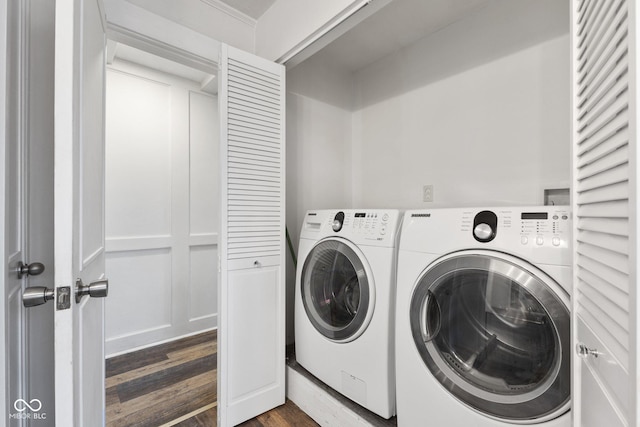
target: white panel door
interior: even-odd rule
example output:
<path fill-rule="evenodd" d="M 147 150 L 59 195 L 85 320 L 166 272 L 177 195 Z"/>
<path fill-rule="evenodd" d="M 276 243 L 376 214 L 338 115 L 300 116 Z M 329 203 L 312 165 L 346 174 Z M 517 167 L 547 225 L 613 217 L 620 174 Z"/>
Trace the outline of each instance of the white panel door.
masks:
<path fill-rule="evenodd" d="M 574 285 L 572 297 L 572 321 L 575 352 L 573 356 L 573 418 L 575 427 L 629 426 L 638 424 L 638 391 L 637 250 L 637 209 L 633 207 L 637 202 L 637 148 L 636 41 L 635 36 L 637 9 L 635 0 L 572 0 L 573 84 L 573 184 L 574 234 Z"/>
<path fill-rule="evenodd" d="M 221 140 L 221 208 L 218 356 L 218 422 L 221 427 L 235 425 L 285 402 L 285 318 L 284 241 L 285 235 L 284 164 L 284 104 L 285 100 L 284 67 L 230 47 L 223 45 L 221 51 L 219 89 Z"/>
<path fill-rule="evenodd" d="M 55 372 L 56 406 L 55 426 L 63 427 L 102 426 L 105 420 L 104 355 L 104 299 L 92 297 L 105 295 L 100 286 L 92 288 L 92 296 L 84 296 L 81 300 L 75 299 L 79 281 L 86 285 L 104 279 L 104 121 L 105 39 L 104 14 L 101 0 L 57 0 L 55 10 L 55 124 L 54 177 L 55 187 L 54 218 L 55 240 L 54 257 L 55 279 Z"/>

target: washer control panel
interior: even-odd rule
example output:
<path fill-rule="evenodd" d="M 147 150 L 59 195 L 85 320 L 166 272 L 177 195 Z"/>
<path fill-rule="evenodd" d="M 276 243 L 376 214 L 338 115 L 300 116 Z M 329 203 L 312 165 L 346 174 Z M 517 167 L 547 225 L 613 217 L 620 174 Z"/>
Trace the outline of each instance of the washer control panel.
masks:
<path fill-rule="evenodd" d="M 307 212 L 301 235 L 316 238 L 335 236 L 343 237 L 356 242 L 378 245 L 394 245 L 402 218 L 402 214 L 399 210 L 371 209 L 362 210 L 350 209 L 343 210 L 333 210 L 311 211 Z"/>
<path fill-rule="evenodd" d="M 391 218 L 390 214 L 387 212 L 371 211 L 341 211 L 336 214 L 336 216 L 343 215 L 343 223 L 341 228 L 344 227 L 357 235 L 366 236 L 384 236 L 388 233 L 389 222 Z"/>

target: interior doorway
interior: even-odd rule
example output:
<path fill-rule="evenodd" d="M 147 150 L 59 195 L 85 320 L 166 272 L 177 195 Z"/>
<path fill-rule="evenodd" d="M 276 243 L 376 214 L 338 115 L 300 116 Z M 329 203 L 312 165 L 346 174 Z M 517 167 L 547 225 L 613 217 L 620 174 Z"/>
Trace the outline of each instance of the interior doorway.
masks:
<path fill-rule="evenodd" d="M 106 192 L 105 209 L 106 273 L 110 281 L 110 294 L 105 303 L 105 351 L 108 368 L 111 361 L 127 361 L 126 355 L 134 355 L 135 359 L 148 362 L 155 357 L 171 359 L 162 349 L 176 347 L 173 343 L 197 341 L 195 351 L 208 352 L 204 359 L 198 355 L 177 353 L 179 358 L 192 357 L 200 362 L 215 358 L 215 337 L 210 339 L 217 326 L 217 257 L 219 210 L 218 170 L 219 132 L 218 127 L 217 86 L 215 76 L 122 44 L 109 41 L 106 86 Z M 187 369 L 191 361 L 180 360 L 165 363 L 174 366 L 170 371 L 158 368 L 128 365 L 143 372 L 133 373 L 132 387 L 148 381 L 150 387 L 161 388 L 168 372 Z M 107 425 L 118 425 L 116 412 L 107 410 Z M 107 405 L 110 384 L 123 388 L 123 382 L 107 378 Z M 142 417 L 149 408 L 143 405 L 139 410 Z M 215 400 L 215 376 L 212 380 Z"/>

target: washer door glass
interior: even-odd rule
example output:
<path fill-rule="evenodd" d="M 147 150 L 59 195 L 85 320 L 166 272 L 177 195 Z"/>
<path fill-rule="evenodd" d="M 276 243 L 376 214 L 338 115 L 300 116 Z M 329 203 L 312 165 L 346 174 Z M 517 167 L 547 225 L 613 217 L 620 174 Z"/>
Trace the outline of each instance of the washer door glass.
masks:
<path fill-rule="evenodd" d="M 570 398 L 569 311 L 557 294 L 544 282 L 542 273 L 534 274 L 535 268 L 513 258 L 501 257 L 476 253 L 450 257 L 427 269 L 419 279 L 411 300 L 411 328 L 415 344 L 425 363 L 437 379 L 459 399 L 477 410 L 493 417 L 524 422 L 551 416 L 557 412 L 566 410 Z"/>
<path fill-rule="evenodd" d="M 365 272 L 363 261 L 350 246 L 339 240 L 329 239 L 320 242 L 312 249 L 305 262 L 302 270 L 301 293 L 303 304 L 309 320 L 320 333 L 329 339 L 340 341 L 353 339 L 359 335 L 364 329 L 370 302 L 370 281 Z"/>

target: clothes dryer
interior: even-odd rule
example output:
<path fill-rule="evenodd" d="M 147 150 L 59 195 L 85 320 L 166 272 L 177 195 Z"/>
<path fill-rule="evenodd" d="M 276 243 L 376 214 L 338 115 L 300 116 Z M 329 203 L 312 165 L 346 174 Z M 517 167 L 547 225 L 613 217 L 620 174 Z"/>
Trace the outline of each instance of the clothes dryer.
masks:
<path fill-rule="evenodd" d="M 547 427 L 570 427 L 570 314 L 571 258 L 571 213 L 567 206 L 474 209 L 466 208 L 406 211 L 399 245 L 396 320 L 397 419 L 399 426 L 493 427 L 535 424 Z"/>
<path fill-rule="evenodd" d="M 323 382 L 350 399 L 384 418 L 395 415 L 394 334 L 394 321 L 396 262 L 396 249 L 401 213 L 396 210 L 320 210 L 306 212 L 300 239 L 295 298 L 295 348 L 297 362 Z"/>

